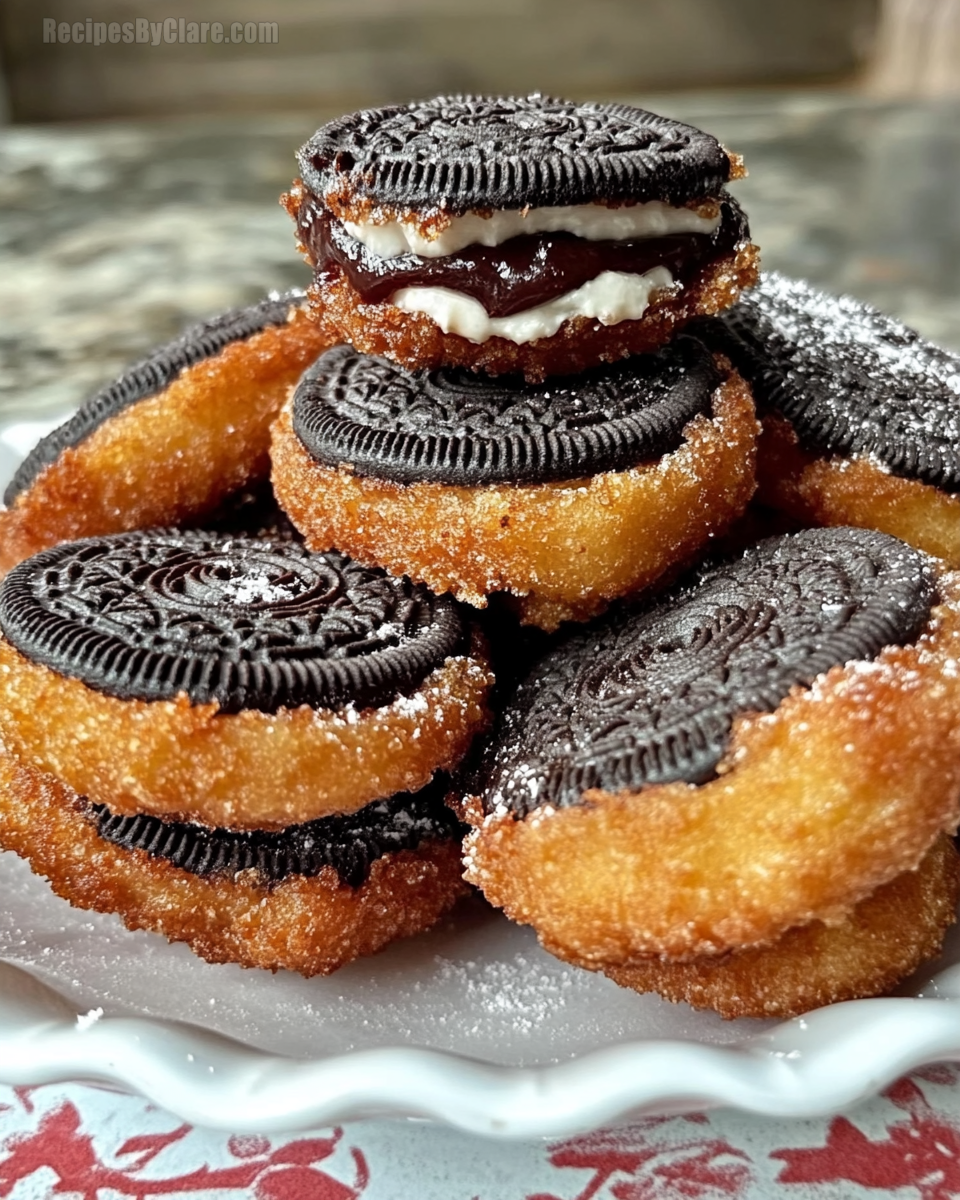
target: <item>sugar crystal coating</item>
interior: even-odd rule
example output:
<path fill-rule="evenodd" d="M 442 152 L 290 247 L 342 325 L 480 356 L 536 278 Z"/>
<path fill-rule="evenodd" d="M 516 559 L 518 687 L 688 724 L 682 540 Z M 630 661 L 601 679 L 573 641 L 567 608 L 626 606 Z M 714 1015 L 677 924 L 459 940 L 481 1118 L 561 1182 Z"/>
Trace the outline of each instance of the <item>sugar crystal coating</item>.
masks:
<path fill-rule="evenodd" d="M 790 420 L 804 448 L 835 455 L 870 455 L 896 475 L 920 481 L 950 491 L 960 491 L 960 356 L 923 340 L 918 333 L 852 297 L 826 295 L 806 283 L 769 272 L 721 318 L 719 341 L 751 384 L 759 406 L 775 410 Z M 710 337 L 706 325 L 701 335 Z"/>
<path fill-rule="evenodd" d="M 195 705 L 216 701 L 225 713 L 254 708 L 265 713 L 306 704 L 316 708 L 375 707 L 415 690 L 427 675 L 464 646 L 465 630 L 454 601 L 433 596 L 426 588 L 361 566 L 340 553 L 313 554 L 295 542 L 272 542 L 199 533 L 155 530 L 62 544 L 23 562 L 5 578 L 0 594 L 0 630 L 27 659 L 121 699 L 171 700 L 183 691 Z"/>
<path fill-rule="evenodd" d="M 794 685 L 807 683 L 836 664 L 872 658 L 885 646 L 911 642 L 926 622 L 937 594 L 929 558 L 893 538 L 871 531 L 841 528 L 804 531 L 758 543 L 738 559 L 707 566 L 658 603 L 620 612 L 568 637 L 531 671 L 505 712 L 467 788 L 484 796 L 488 811 L 504 809 L 522 816 L 543 805 L 561 807 L 579 804 L 589 788 L 615 792 L 678 780 L 697 783 L 711 779 L 727 744 L 734 718 L 740 713 L 773 711 Z"/>
<path fill-rule="evenodd" d="M 639 202 L 657 199 L 676 205 L 698 198 L 715 196 L 730 176 L 730 159 L 715 138 L 690 126 L 629 105 L 573 102 L 536 95 L 524 97 L 443 96 L 410 104 L 355 112 L 321 127 L 301 149 L 298 156 L 304 184 L 317 196 L 339 195 L 397 209 L 434 210 L 455 214 L 473 209 L 580 204 L 601 200 Z"/>
<path fill-rule="evenodd" d="M 230 343 L 243 340 L 271 326 L 283 325 L 287 320 L 291 305 L 302 299 L 302 293 L 289 292 L 280 296 L 272 296 L 252 306 L 231 310 L 189 328 L 176 339 L 158 348 L 84 403 L 75 415 L 40 441 L 20 465 L 4 493 L 3 502 L 9 507 L 20 494 L 28 489 L 44 468 L 55 462 L 63 450 L 79 445 L 108 420 L 139 401 L 163 391 L 186 369 L 214 356 Z"/>
<path fill-rule="evenodd" d="M 429 480 L 461 486 L 507 482 L 538 483 L 571 479 L 628 468 L 678 448 L 687 422 L 709 410 L 712 395 L 723 379 L 709 351 L 695 339 L 681 336 L 660 352 L 574 376 L 554 378 L 541 385 L 526 384 L 518 377 L 493 377 L 457 369 L 408 372 L 383 359 L 363 355 L 348 346 L 337 346 L 320 357 L 302 378 L 293 399 L 293 429 L 315 460 L 331 467 L 349 463 L 354 473 L 404 483 Z"/>

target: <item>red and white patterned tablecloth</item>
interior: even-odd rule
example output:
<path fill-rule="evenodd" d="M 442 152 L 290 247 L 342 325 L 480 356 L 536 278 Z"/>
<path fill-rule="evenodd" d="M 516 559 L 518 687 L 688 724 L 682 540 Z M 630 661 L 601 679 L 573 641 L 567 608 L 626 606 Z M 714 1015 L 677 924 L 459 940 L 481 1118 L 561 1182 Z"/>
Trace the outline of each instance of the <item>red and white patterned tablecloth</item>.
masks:
<path fill-rule="evenodd" d="M 960 1195 L 960 1069 L 935 1065 L 900 1081 L 879 1097 L 831 1119 L 771 1122 L 727 1112 L 647 1119 L 620 1128 L 552 1142 L 500 1144 L 419 1122 L 365 1121 L 290 1137 L 233 1136 L 192 1128 L 139 1099 L 82 1085 L 0 1088 L 0 1196 L 12 1200 L 66 1197 L 75 1200 L 146 1200 L 153 1197 L 210 1197 L 216 1200 L 571 1200 L 878 1200 L 953 1200 Z"/>

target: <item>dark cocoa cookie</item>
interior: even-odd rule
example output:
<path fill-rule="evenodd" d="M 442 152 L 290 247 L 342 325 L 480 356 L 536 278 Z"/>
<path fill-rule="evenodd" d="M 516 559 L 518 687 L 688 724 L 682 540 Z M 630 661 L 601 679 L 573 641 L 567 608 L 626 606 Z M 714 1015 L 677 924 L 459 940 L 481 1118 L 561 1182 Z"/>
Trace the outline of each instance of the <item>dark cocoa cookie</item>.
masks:
<path fill-rule="evenodd" d="M 792 422 L 802 449 L 847 457 L 871 456 L 894 475 L 923 482 L 948 492 L 960 491 L 960 356 L 928 342 L 915 331 L 850 296 L 832 296 L 816 290 L 808 283 L 768 272 L 721 320 L 733 338 L 723 343 L 753 387 L 760 411 L 772 411 Z"/>
<path fill-rule="evenodd" d="M 720 320 L 702 328 L 700 334 L 730 355 L 752 386 L 765 427 L 759 460 L 760 500 L 810 524 L 865 526 L 893 534 L 960 567 L 960 388 L 960 356 L 923 340 L 918 333 L 854 298 L 824 294 L 805 283 L 770 272 Z"/>
<path fill-rule="evenodd" d="M 560 808 L 581 803 L 593 788 L 612 793 L 680 780 L 698 784 L 712 778 L 728 746 L 734 719 L 742 713 L 772 712 L 791 689 L 844 662 L 872 659 L 884 646 L 910 643 L 928 621 L 936 593 L 931 565 L 924 555 L 885 535 L 850 529 L 808 531 L 762 542 L 733 561 L 698 570 L 693 579 L 652 605 L 616 614 L 569 636 L 534 668 L 503 713 L 470 790 L 484 797 L 485 812 L 504 808 L 522 818 L 544 805 Z"/>
<path fill-rule="evenodd" d="M 216 533 L 274 541 L 303 541 L 299 533 L 279 506 L 268 479 L 255 486 L 239 490 L 231 494 L 204 522 L 193 527 Z"/>
<path fill-rule="evenodd" d="M 315 461 L 333 468 L 347 463 L 355 474 L 403 483 L 429 481 L 466 487 L 497 483 L 541 483 L 582 478 L 655 460 L 679 447 L 685 426 L 697 415 L 709 413 L 712 395 L 725 378 L 708 349 L 692 338 L 681 337 L 659 353 L 539 385 L 526 384 L 521 377 L 492 377 L 459 369 L 408 372 L 385 360 L 363 355 L 344 345 L 324 353 L 304 374 L 292 398 L 293 430 Z"/>
<path fill-rule="evenodd" d="M 786 933 L 820 919 L 834 926 L 883 885 L 915 868 L 941 833 L 953 830 L 960 815 L 960 737 L 955 718 L 960 679 L 948 666 L 960 651 L 960 578 L 936 573 L 934 561 L 887 535 L 863 529 L 804 530 L 761 543 L 734 559 L 708 565 L 654 604 L 626 609 L 564 639 L 536 665 L 510 701 L 465 784 L 464 813 L 475 828 L 467 841 L 467 877 L 515 919 L 534 924 L 544 945 L 566 959 L 658 985 L 671 963 L 697 962 L 774 943 Z"/>
<path fill-rule="evenodd" d="M 314 195 L 337 198 L 344 207 L 365 201 L 397 211 L 442 208 L 457 215 L 473 210 L 594 203 L 600 200 L 629 202 L 659 199 L 676 205 L 717 193 L 735 169 L 728 154 L 713 137 L 683 123 L 623 104 L 580 103 L 534 95 L 526 97 L 445 97 L 349 114 L 320 128 L 297 154 L 303 179 Z"/>
<path fill-rule="evenodd" d="M 359 808 L 370 801 L 424 785 L 435 771 L 457 762 L 483 718 L 489 679 L 456 603 L 416 585 L 358 565 L 340 553 L 312 554 L 300 545 L 201 533 L 157 530 L 63 544 L 22 563 L 9 574 L 0 590 L 0 656 L 6 665 L 0 730 L 9 748 L 114 811 L 183 817 L 217 827 L 271 828 Z"/>
<path fill-rule="evenodd" d="M 460 846 L 454 821 L 432 789 L 428 795 L 399 797 L 371 805 L 351 818 L 331 818 L 279 834 L 239 835 L 230 831 L 176 828 L 168 823 L 158 832 L 156 818 L 112 816 L 61 782 L 0 749 L 0 845 L 23 856 L 37 873 L 47 878 L 55 892 L 79 908 L 116 913 L 129 928 L 155 931 L 170 940 L 184 942 L 205 959 L 273 970 L 288 969 L 309 976 L 328 973 L 397 939 L 429 928 L 467 889 L 461 878 Z M 330 833 L 330 843 L 310 846 L 310 838 Z"/>
<path fill-rule="evenodd" d="M 368 880 L 373 863 L 386 855 L 416 849 L 425 841 L 459 839 L 463 831 L 452 810 L 443 802 L 451 784 L 446 776 L 438 776 L 423 791 L 376 801 L 353 813 L 326 817 L 276 831 L 219 829 L 142 814 L 128 815 L 114 813 L 105 805 L 82 801 L 83 811 L 103 840 L 128 851 L 141 851 L 198 877 L 228 880 L 248 871 L 263 888 L 273 886 L 292 876 L 314 877 L 330 867 L 342 883 L 357 889 Z"/>
<path fill-rule="evenodd" d="M 321 128 L 299 153 L 301 175 L 284 202 L 295 221 L 301 248 L 316 272 L 311 297 L 333 336 L 367 353 L 384 355 L 411 369 L 457 365 L 499 373 L 520 373 L 535 381 L 657 347 L 689 318 L 726 308 L 756 277 L 755 252 L 743 214 L 723 186 L 743 169 L 710 134 L 625 104 L 578 104 L 535 95 L 526 97 L 450 97 L 352 114 Z"/>
<path fill-rule="evenodd" d="M 171 700 L 183 692 L 194 705 L 216 703 L 221 713 L 255 710 L 267 713 L 304 704 L 327 709 L 380 707 L 411 693 L 449 657 L 467 651 L 470 637 L 456 604 L 418 585 L 363 567 L 340 553 L 312 554 L 296 542 L 276 543 L 187 532 L 154 530 L 56 546 L 15 567 L 0 586 L 0 631 L 24 657 L 109 696 L 146 701 Z"/>
<path fill-rule="evenodd" d="M 40 442 L 22 464 L 4 494 L 7 511 L 0 513 L 0 570 L 46 547 L 85 536 L 166 524 L 194 524 L 215 511 L 236 491 L 265 481 L 270 426 L 289 388 L 302 371 L 330 343 L 327 335 L 309 318 L 300 293 L 287 293 L 243 309 L 232 310 L 196 326 L 153 353 L 88 400 L 72 418 Z"/>
<path fill-rule="evenodd" d="M 753 443 L 756 427 L 750 393 L 740 378 L 695 339 L 680 337 L 660 352 L 540 385 L 446 369 L 413 373 L 342 346 L 327 353 L 306 373 L 273 432 L 273 484 L 279 500 L 308 543 L 316 549 L 334 547 L 484 608 L 490 595 L 501 591 L 513 597 L 524 621 L 546 629 L 594 615 L 615 598 L 641 590 L 684 564 L 742 513 L 753 491 Z"/>

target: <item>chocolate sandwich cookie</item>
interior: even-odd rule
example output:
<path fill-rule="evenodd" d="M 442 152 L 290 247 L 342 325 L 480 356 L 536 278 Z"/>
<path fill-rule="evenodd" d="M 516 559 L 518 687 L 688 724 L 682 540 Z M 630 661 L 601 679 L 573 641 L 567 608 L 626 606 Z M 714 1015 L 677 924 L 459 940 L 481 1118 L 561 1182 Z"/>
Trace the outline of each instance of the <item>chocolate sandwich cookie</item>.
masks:
<path fill-rule="evenodd" d="M 960 676 L 946 667 L 960 655 L 960 577 L 936 574 L 933 560 L 885 534 L 857 529 L 808 530 L 762 542 L 736 558 L 710 564 L 654 603 L 626 608 L 569 635 L 539 661 L 510 700 L 464 786 L 466 815 L 475 828 L 467 843 L 467 878 L 513 918 L 534 925 L 546 949 L 596 970 L 700 961 L 771 944 L 816 920 L 836 926 L 883 886 L 919 865 L 941 832 L 954 830 L 960 813 Z"/>
<path fill-rule="evenodd" d="M 430 927 L 463 892 L 458 824 L 443 803 L 445 780 L 438 779 L 421 793 L 376 801 L 351 814 L 323 818 L 276 832 L 237 832 L 142 816 L 122 816 L 80 795 L 63 782 L 0 749 L 0 845 L 25 857 L 36 872 L 46 877 L 56 893 L 77 907 L 118 914 L 129 928 L 150 930 L 186 944 L 208 961 L 296 971 L 307 976 L 325 974 L 392 941 Z"/>
<path fill-rule="evenodd" d="M 296 542 L 271 542 L 200 533 L 153 530 L 62 544 L 14 567 L 0 589 L 0 738 L 18 758 L 117 814 L 146 814 L 236 829 L 272 829 L 361 808 L 372 801 L 425 786 L 436 771 L 454 766 L 485 719 L 489 672 L 456 603 L 415 584 L 358 565 L 340 553 L 312 554 Z"/>
<path fill-rule="evenodd" d="M 296 223 L 299 246 L 316 274 L 310 295 L 332 337 L 414 369 L 459 365 L 494 373 L 521 373 L 531 380 L 572 373 L 661 345 L 689 318 L 724 310 L 756 277 L 756 249 L 750 242 L 746 218 L 724 185 L 743 174 L 741 162 L 707 133 L 625 104 L 576 103 L 533 94 L 526 97 L 447 97 L 349 114 L 320 128 L 298 153 L 301 176 L 283 202 Z"/>
<path fill-rule="evenodd" d="M 72 418 L 41 441 L 22 464 L 4 494 L 5 511 L 0 512 L 0 572 L 46 547 L 81 537 L 170 524 L 194 524 L 215 511 L 233 493 L 267 478 L 269 429 L 289 389 L 306 366 L 329 344 L 329 338 L 308 316 L 301 293 L 287 293 L 242 309 L 231 310 L 196 326 L 154 352 L 88 400 Z"/>
<path fill-rule="evenodd" d="M 323 354 L 303 376 L 273 432 L 273 484 L 282 507 L 314 548 L 339 547 L 359 559 L 417 579 L 482 608 L 491 592 L 509 593 L 525 622 L 552 629 L 565 619 L 587 619 L 612 599 L 648 586 L 689 559 L 742 512 L 752 493 L 755 421 L 749 388 L 698 340 L 681 335 L 661 351 L 539 385 L 452 368 L 413 372 L 341 345 Z"/>
<path fill-rule="evenodd" d="M 863 526 L 891 533 L 959 568 L 960 560 L 960 356 L 925 341 L 915 331 L 851 297 L 823 294 L 804 282 L 769 273 L 720 320 L 700 329 L 701 334 L 729 354 L 752 386 L 764 426 L 758 453 L 758 500 L 807 524 Z"/>

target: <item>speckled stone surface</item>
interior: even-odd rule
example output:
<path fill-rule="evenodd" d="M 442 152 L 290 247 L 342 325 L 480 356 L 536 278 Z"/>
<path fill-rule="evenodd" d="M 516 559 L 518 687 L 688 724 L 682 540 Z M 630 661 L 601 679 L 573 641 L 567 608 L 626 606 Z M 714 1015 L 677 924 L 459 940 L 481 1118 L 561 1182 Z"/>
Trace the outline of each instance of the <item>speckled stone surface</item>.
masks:
<path fill-rule="evenodd" d="M 290 222 L 275 201 L 295 171 L 294 153 L 324 115 L 0 129 L 0 405 L 23 414 L 71 406 L 160 340 L 174 336 L 186 322 L 277 289 L 307 282 L 308 272 L 295 253 Z M 960 349 L 960 103 L 880 104 L 846 94 L 760 93 L 642 97 L 640 103 L 705 127 L 746 158 L 751 176 L 734 186 L 749 215 L 765 266 L 802 276 L 823 287 L 851 292 L 917 327 L 927 337 Z"/>

